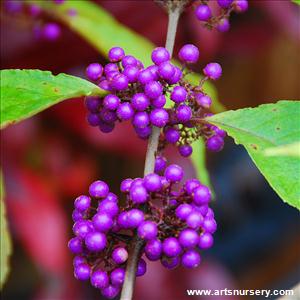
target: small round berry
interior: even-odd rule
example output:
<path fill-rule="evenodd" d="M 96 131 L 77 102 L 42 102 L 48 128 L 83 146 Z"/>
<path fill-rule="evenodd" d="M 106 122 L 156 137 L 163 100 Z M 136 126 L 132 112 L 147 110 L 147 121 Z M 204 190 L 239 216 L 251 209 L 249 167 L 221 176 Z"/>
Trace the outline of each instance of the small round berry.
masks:
<path fill-rule="evenodd" d="M 130 55 L 127 55 L 123 57 L 122 60 L 122 65 L 125 69 L 128 66 L 136 66 L 137 64 L 137 59 Z"/>
<path fill-rule="evenodd" d="M 110 215 L 104 212 L 97 212 L 99 213 L 95 214 L 92 220 L 93 224 L 95 229 L 101 232 L 106 232 L 111 229 L 113 225 L 113 221 Z"/>
<path fill-rule="evenodd" d="M 93 81 L 97 81 L 102 76 L 103 72 L 103 68 L 100 64 L 96 63 L 93 63 L 89 65 L 86 70 L 86 74 L 89 79 Z"/>
<path fill-rule="evenodd" d="M 149 116 L 147 112 L 137 112 L 134 116 L 132 120 L 132 124 L 137 128 L 144 128 L 149 126 L 150 122 Z"/>
<path fill-rule="evenodd" d="M 128 227 L 133 228 L 135 228 L 139 226 L 144 220 L 144 214 L 141 210 L 137 209 L 132 209 L 128 211 L 127 215 L 127 219 Z"/>
<path fill-rule="evenodd" d="M 181 246 L 185 248 L 191 248 L 195 247 L 198 243 L 199 242 L 199 238 L 198 234 L 195 230 L 189 229 L 184 229 L 184 230 L 180 232 L 178 239 Z"/>
<path fill-rule="evenodd" d="M 166 61 L 166 62 L 161 63 L 158 68 L 158 73 L 161 78 L 165 80 L 169 80 L 170 79 L 174 76 L 175 72 L 175 68 L 170 62 Z"/>
<path fill-rule="evenodd" d="M 75 235 L 81 238 L 85 238 L 85 236 L 89 233 L 93 231 L 93 226 L 91 221 L 81 220 L 78 221 L 77 220 L 73 226 L 73 231 Z"/>
<path fill-rule="evenodd" d="M 161 180 L 160 176 L 154 173 L 153 173 L 146 175 L 144 179 L 144 186 L 147 190 L 149 192 L 157 192 L 161 190 L 162 186 Z"/>
<path fill-rule="evenodd" d="M 138 263 L 136 275 L 138 277 L 142 276 L 146 273 L 147 269 L 147 265 L 144 259 L 141 258 Z"/>
<path fill-rule="evenodd" d="M 200 206 L 201 205 L 207 204 L 210 202 L 211 198 L 211 193 L 210 189 L 207 186 L 201 185 L 197 187 L 193 190 L 193 201 L 196 205 Z"/>
<path fill-rule="evenodd" d="M 208 249 L 212 247 L 213 243 L 214 242 L 213 237 L 210 233 L 207 232 L 200 234 L 198 246 L 201 249 Z"/>
<path fill-rule="evenodd" d="M 217 224 L 214 218 L 212 217 L 205 217 L 203 222 L 202 227 L 204 231 L 212 234 L 217 230 Z"/>
<path fill-rule="evenodd" d="M 110 218 L 113 218 L 118 214 L 119 208 L 117 203 L 109 200 L 103 200 L 98 204 L 98 208 L 97 211 L 102 213 L 106 213 L 112 217 Z"/>
<path fill-rule="evenodd" d="M 173 77 L 169 79 L 166 81 L 170 84 L 175 84 L 179 82 L 182 77 L 182 72 L 179 67 L 175 66 L 174 69 L 175 67 L 175 72 L 173 76 L 171 76 Z"/>
<path fill-rule="evenodd" d="M 186 219 L 193 210 L 192 206 L 188 204 L 180 204 L 176 209 L 175 213 L 178 218 L 182 220 L 186 220 Z"/>
<path fill-rule="evenodd" d="M 102 199 L 105 200 L 112 201 L 116 203 L 118 202 L 118 198 L 117 195 L 113 194 L 115 193 L 109 192 L 106 198 Z"/>
<path fill-rule="evenodd" d="M 165 130 L 165 137 L 166 141 L 172 144 L 176 144 L 179 140 L 180 138 L 180 131 L 174 128 L 170 127 Z"/>
<path fill-rule="evenodd" d="M 94 286 L 96 288 L 101 289 L 106 288 L 109 284 L 109 277 L 107 274 L 107 272 L 101 270 L 97 270 L 92 273 L 90 279 L 92 286 Z"/>
<path fill-rule="evenodd" d="M 141 178 L 135 178 L 132 183 L 131 187 L 135 185 L 138 186 L 143 186 L 143 179 Z"/>
<path fill-rule="evenodd" d="M 122 268 L 117 268 L 113 270 L 110 275 L 110 279 L 113 286 L 118 287 L 122 286 L 123 283 L 125 278 L 125 270 Z"/>
<path fill-rule="evenodd" d="M 122 59 L 125 55 L 125 53 L 123 49 L 119 47 L 114 47 L 110 49 L 108 53 L 108 57 L 111 62 L 117 62 L 122 60 Z"/>
<path fill-rule="evenodd" d="M 147 191 L 143 186 L 137 185 L 132 184 L 131 188 L 130 189 L 130 198 L 133 202 L 138 204 L 145 203 L 148 199 L 148 195 Z"/>
<path fill-rule="evenodd" d="M 88 250 L 95 252 L 102 251 L 106 246 L 107 242 L 105 234 L 98 232 L 90 232 L 92 233 L 88 233 L 85 238 L 85 244 Z"/>
<path fill-rule="evenodd" d="M 215 63 L 210 63 L 206 65 L 206 66 L 203 70 L 204 74 L 209 78 L 213 80 L 216 80 L 220 78 L 222 74 L 222 69 L 220 65 L 221 64 Z"/>
<path fill-rule="evenodd" d="M 174 269 L 179 266 L 180 262 L 180 258 L 178 257 L 179 256 L 170 258 L 165 256 L 161 259 L 161 262 L 164 267 L 168 269 Z"/>
<path fill-rule="evenodd" d="M 97 113 L 99 110 L 101 103 L 99 98 L 97 97 L 86 97 L 85 101 L 85 105 L 88 110 L 93 113 Z"/>
<path fill-rule="evenodd" d="M 226 131 L 225 131 L 221 129 L 216 126 L 213 126 L 211 129 L 217 134 L 215 135 L 221 136 L 219 137 L 224 138 L 226 135 Z"/>
<path fill-rule="evenodd" d="M 112 132 L 115 126 L 115 124 L 114 123 L 110 123 L 110 124 L 104 122 L 100 122 L 99 127 L 100 131 L 104 133 L 108 133 Z"/>
<path fill-rule="evenodd" d="M 105 108 L 109 110 L 116 110 L 121 102 L 118 96 L 111 94 L 109 94 L 104 97 L 103 104 L 104 108 Z"/>
<path fill-rule="evenodd" d="M 166 166 L 167 162 L 166 158 L 162 156 L 157 156 L 155 160 L 155 171 L 156 173 L 164 170 Z"/>
<path fill-rule="evenodd" d="M 197 47 L 191 44 L 185 44 L 180 50 L 178 54 L 181 61 L 185 63 L 195 63 L 198 61 L 199 55 L 199 51 Z"/>
<path fill-rule="evenodd" d="M 105 298 L 109 299 L 113 299 L 119 294 L 120 290 L 120 288 L 118 287 L 116 287 L 112 285 L 108 285 L 108 286 L 102 289 L 101 288 L 101 293 Z"/>
<path fill-rule="evenodd" d="M 128 65 L 130 66 L 126 66 L 122 73 L 124 75 L 127 77 L 129 83 L 133 83 L 137 81 L 138 75 L 140 71 L 139 70 L 137 67 L 132 66 Z"/>
<path fill-rule="evenodd" d="M 150 65 L 152 66 L 147 67 L 147 71 L 148 70 L 152 73 L 153 77 L 153 80 L 156 81 L 159 79 L 158 68 L 158 66 L 154 65 Z"/>
<path fill-rule="evenodd" d="M 234 4 L 234 10 L 235 12 L 240 13 L 245 12 L 248 8 L 248 1 L 246 0 L 235 0 L 233 6 Z"/>
<path fill-rule="evenodd" d="M 118 247 L 114 249 L 112 253 L 112 257 L 113 261 L 117 264 L 123 264 L 128 258 L 128 254 L 127 250 L 123 247 Z"/>
<path fill-rule="evenodd" d="M 121 182 L 120 189 L 122 193 L 128 193 L 130 189 L 131 185 L 133 181 L 131 178 L 126 178 L 128 179 L 125 179 Z"/>
<path fill-rule="evenodd" d="M 164 175 L 168 181 L 173 182 L 177 182 L 181 181 L 184 175 L 183 169 L 179 166 L 175 164 L 173 164 L 169 166 L 165 169 Z"/>
<path fill-rule="evenodd" d="M 105 198 L 108 194 L 109 193 L 109 189 L 108 185 L 104 182 L 100 180 L 93 182 L 89 187 L 89 193 L 92 197 L 99 198 Z"/>
<path fill-rule="evenodd" d="M 59 38 L 61 34 L 61 29 L 59 25 L 55 23 L 48 23 L 44 26 L 43 30 L 43 34 L 44 38 L 48 40 L 53 41 Z"/>
<path fill-rule="evenodd" d="M 203 21 L 207 21 L 211 18 L 212 14 L 212 13 L 208 5 L 202 4 L 197 7 L 195 11 L 195 14 L 198 20 Z"/>
<path fill-rule="evenodd" d="M 74 257 L 73 261 L 73 265 L 74 267 L 78 267 L 79 265 L 84 264 L 86 263 L 86 259 L 82 256 L 78 256 L 78 255 Z"/>
<path fill-rule="evenodd" d="M 156 47 L 152 52 L 152 53 L 151 57 L 153 62 L 157 65 L 159 65 L 164 62 L 169 61 L 171 57 L 169 52 L 166 48 L 162 47 Z"/>
<path fill-rule="evenodd" d="M 189 121 L 191 121 L 190 120 L 192 116 L 192 112 L 191 108 L 188 105 L 182 104 L 181 105 L 177 107 L 176 112 L 176 116 L 179 122 L 185 123 Z"/>
<path fill-rule="evenodd" d="M 207 139 L 206 144 L 207 149 L 214 152 L 218 152 L 222 150 L 224 145 L 224 139 L 217 135 L 215 135 Z"/>
<path fill-rule="evenodd" d="M 156 238 L 158 231 L 156 223 L 155 223 L 151 221 L 143 221 L 138 227 L 137 231 L 139 237 L 145 240 L 151 240 L 155 238 Z"/>
<path fill-rule="evenodd" d="M 180 103 L 185 101 L 187 97 L 187 93 L 186 89 L 180 86 L 175 86 L 172 91 L 171 94 L 170 98 L 176 103 Z"/>
<path fill-rule="evenodd" d="M 117 64 L 111 63 L 109 63 L 104 66 L 104 71 L 106 75 L 111 72 L 119 72 L 119 69 Z"/>
<path fill-rule="evenodd" d="M 195 211 L 194 211 L 190 213 L 186 219 L 186 224 L 187 222 L 188 227 L 195 229 L 197 229 L 202 225 L 203 221 L 203 217 L 199 212 Z"/>
<path fill-rule="evenodd" d="M 77 238 L 79 237 L 75 237 L 71 239 L 68 243 L 68 247 L 73 254 L 78 254 L 82 253 L 83 250 L 82 245 L 81 239 Z"/>
<path fill-rule="evenodd" d="M 141 93 L 136 93 L 132 98 L 131 103 L 133 108 L 138 111 L 143 111 L 147 109 L 150 103 L 150 101 L 148 97 L 145 94 Z"/>
<path fill-rule="evenodd" d="M 194 209 L 200 213 L 203 217 L 205 217 L 208 211 L 208 206 L 207 204 L 201 205 L 200 206 L 196 205 L 193 204 Z"/>
<path fill-rule="evenodd" d="M 198 104 L 204 108 L 208 109 L 208 107 L 209 109 L 212 103 L 212 101 L 210 97 L 206 95 L 201 95 L 197 94 L 200 95 L 196 97 L 196 100 Z"/>
<path fill-rule="evenodd" d="M 163 89 L 162 85 L 158 82 L 157 81 L 153 81 L 146 84 L 144 89 L 145 93 L 149 98 L 154 99 L 155 99 L 162 95 Z"/>
<path fill-rule="evenodd" d="M 212 209 L 208 207 L 208 208 L 207 212 L 205 216 L 207 217 L 211 217 L 214 218 L 214 213 Z"/>
<path fill-rule="evenodd" d="M 142 139 L 146 139 L 150 136 L 152 132 L 152 128 L 149 126 L 142 128 L 137 128 L 136 126 L 135 130 L 138 136 Z"/>
<path fill-rule="evenodd" d="M 112 86 L 115 90 L 120 91 L 127 89 L 128 85 L 129 82 L 127 77 L 123 74 L 119 74 L 113 77 L 111 84 Z"/>
<path fill-rule="evenodd" d="M 177 239 L 173 237 L 169 237 L 164 240 L 162 244 L 163 250 L 163 252 L 166 256 L 171 257 L 175 257 L 179 255 L 182 251 L 182 249 L 180 245 L 178 240 Z"/>
<path fill-rule="evenodd" d="M 162 245 L 161 241 L 157 239 L 153 239 L 153 240 L 148 241 L 145 247 L 145 253 L 147 258 L 152 261 L 156 261 L 156 260 L 160 259 L 160 258 L 162 254 Z"/>
<path fill-rule="evenodd" d="M 222 8 L 227 8 L 232 4 L 233 0 L 217 0 L 218 5 Z"/>
<path fill-rule="evenodd" d="M 104 108 L 105 109 L 102 109 L 99 115 L 100 115 L 101 120 L 105 123 L 109 124 L 113 123 L 118 119 L 117 116 L 116 112 L 114 111 L 109 110 Z"/>
<path fill-rule="evenodd" d="M 106 91 L 112 91 L 112 89 L 111 85 L 109 81 L 105 79 L 101 80 L 98 84 L 98 86 L 102 89 Z"/>
<path fill-rule="evenodd" d="M 185 189 L 189 195 L 192 195 L 193 190 L 200 185 L 200 181 L 196 179 L 189 179 L 191 180 L 187 180 L 185 183 Z"/>
<path fill-rule="evenodd" d="M 81 281 L 85 281 L 89 279 L 90 277 L 91 269 L 89 265 L 85 263 L 83 263 L 75 267 L 74 272 L 74 274 L 75 278 Z"/>
<path fill-rule="evenodd" d="M 200 254 L 195 250 L 191 249 L 187 251 L 182 255 L 181 261 L 182 265 L 187 268 L 194 268 L 198 267 L 201 261 L 201 259 Z"/>
<path fill-rule="evenodd" d="M 83 219 L 84 215 L 83 212 L 79 212 L 79 211 L 75 209 L 72 213 L 72 220 L 75 222 Z"/>
<path fill-rule="evenodd" d="M 157 108 L 163 108 L 166 103 L 166 97 L 163 95 L 162 95 L 158 97 L 154 99 L 153 98 L 151 102 L 154 107 Z"/>
<path fill-rule="evenodd" d="M 187 144 L 179 146 L 179 153 L 182 155 L 180 156 L 186 157 L 190 156 L 192 154 L 193 150 L 192 146 L 190 145 Z"/>
<path fill-rule="evenodd" d="M 87 210 L 90 206 L 91 202 L 91 198 L 85 195 L 82 195 L 78 197 L 75 200 L 75 201 L 74 205 L 77 210 L 81 212 L 83 212 Z"/>
<path fill-rule="evenodd" d="M 218 27 L 216 27 L 219 32 L 227 32 L 229 30 L 230 26 L 229 20 L 226 18 L 222 18 L 224 19 L 220 20 L 217 26 Z"/>
<path fill-rule="evenodd" d="M 157 109 L 152 110 L 150 114 L 150 122 L 155 126 L 160 128 L 164 127 L 167 123 L 169 119 L 169 117 L 168 113 L 165 109 L 161 108 L 157 108 Z"/>
<path fill-rule="evenodd" d="M 122 120 L 128 120 L 132 118 L 134 114 L 134 111 L 130 103 L 126 102 L 120 104 L 117 110 L 117 116 Z"/>
<path fill-rule="evenodd" d="M 126 211 L 121 212 L 118 216 L 117 223 L 119 227 L 125 229 L 129 228 L 128 216 L 128 212 Z"/>
<path fill-rule="evenodd" d="M 145 84 L 144 85 L 153 81 L 154 80 L 154 76 L 150 69 L 145 69 L 141 71 L 140 71 L 138 75 L 138 80 L 141 84 Z"/>

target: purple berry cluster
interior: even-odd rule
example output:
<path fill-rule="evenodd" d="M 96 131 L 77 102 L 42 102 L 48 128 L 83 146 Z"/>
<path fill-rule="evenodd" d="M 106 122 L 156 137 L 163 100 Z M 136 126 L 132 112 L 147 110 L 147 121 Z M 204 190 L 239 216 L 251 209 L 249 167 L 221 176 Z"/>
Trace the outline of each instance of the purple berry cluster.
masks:
<path fill-rule="evenodd" d="M 87 120 L 91 126 L 99 127 L 102 132 L 107 133 L 113 130 L 116 122 L 131 120 L 134 130 L 140 138 L 147 139 L 152 131 L 152 125 L 163 129 L 160 146 L 161 152 L 168 143 L 176 145 L 181 155 L 187 158 L 192 152 L 192 142 L 202 137 L 206 138 L 208 150 L 217 151 L 222 150 L 223 144 L 224 132 L 216 128 L 204 124 L 198 121 L 207 114 L 212 102 L 211 98 L 203 91 L 203 85 L 206 80 L 218 80 L 222 74 L 222 67 L 217 63 L 208 63 L 203 70 L 204 75 L 198 86 L 193 86 L 184 78 L 189 72 L 185 66 L 198 62 L 199 56 L 199 49 L 190 43 L 181 48 L 178 55 L 183 67 L 179 68 L 170 61 L 170 55 L 166 48 L 160 47 L 154 49 L 151 56 L 153 64 L 146 68 L 140 61 L 131 55 L 126 55 L 123 49 L 119 47 L 111 48 L 108 54 L 110 62 L 104 67 L 98 63 L 93 63 L 88 66 L 86 72 L 89 79 L 97 84 L 103 89 L 109 92 L 105 97 L 87 97 L 85 103 L 88 111 Z M 171 99 L 172 107 L 165 108 L 167 98 Z"/>
<path fill-rule="evenodd" d="M 229 30 L 230 25 L 229 21 L 230 15 L 233 11 L 239 13 L 245 12 L 248 8 L 248 0 L 218 0 L 216 1 L 219 7 L 218 15 L 213 15 L 212 11 L 209 5 L 209 3 L 213 1 L 207 0 L 200 0 L 200 4 L 196 5 L 195 12 L 196 17 L 199 21 L 204 22 L 205 26 L 209 28 L 215 28 L 221 32 L 225 32 Z"/>
<path fill-rule="evenodd" d="M 126 204 L 121 206 L 116 195 L 110 191 L 108 185 L 104 182 L 99 180 L 92 183 L 89 188 L 89 195 L 82 195 L 75 199 L 73 217 L 74 222 L 73 231 L 75 237 L 70 240 L 68 245 L 71 252 L 76 255 L 73 262 L 74 268 L 74 276 L 79 280 L 85 281 L 90 280 L 91 285 L 101 290 L 104 297 L 113 298 L 119 293 L 124 281 L 126 264 L 128 257 L 128 245 L 137 233 L 140 240 L 144 242 L 142 254 L 150 261 L 159 261 L 169 270 L 181 265 L 187 268 L 195 268 L 201 263 L 200 251 L 209 248 L 213 245 L 213 234 L 217 227 L 213 212 L 209 206 L 211 195 L 210 189 L 195 179 L 188 180 L 181 185 L 184 173 L 181 167 L 174 164 L 166 167 L 166 161 L 160 157 L 156 158 L 156 167 L 159 171 L 147 175 L 143 178 L 127 179 L 123 180 L 120 187 L 120 191 L 126 197 Z M 137 269 L 136 276 L 141 276 L 146 273 L 147 265 L 144 259 L 140 258 Z"/>

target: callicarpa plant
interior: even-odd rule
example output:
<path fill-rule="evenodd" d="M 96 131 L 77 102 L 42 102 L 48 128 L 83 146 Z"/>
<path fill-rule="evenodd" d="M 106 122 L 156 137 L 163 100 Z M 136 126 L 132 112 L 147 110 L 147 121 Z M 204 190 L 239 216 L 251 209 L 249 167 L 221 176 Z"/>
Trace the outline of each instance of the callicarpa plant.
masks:
<path fill-rule="evenodd" d="M 194 10 L 194 16 L 207 30 L 228 31 L 232 13 L 244 13 L 248 8 L 248 2 L 244 0 L 193 1 L 189 0 L 167 0 L 153 1 L 168 13 L 168 25 L 165 45 L 156 46 L 122 26 L 119 30 L 120 42 L 117 35 L 110 45 L 98 42 L 97 38 L 105 40 L 116 21 L 102 11 L 103 24 L 97 27 L 87 19 L 86 9 L 97 10 L 97 6 L 87 1 L 24 1 L 20 3 L 6 1 L 5 7 L 12 14 L 20 13 L 27 14 L 35 22 L 45 14 L 56 18 L 53 22 L 42 25 L 38 35 L 53 41 L 62 34 L 58 23 L 63 23 L 86 39 L 108 58 L 108 62 L 105 66 L 97 62 L 90 63 L 86 69 L 87 80 L 65 74 L 53 75 L 49 72 L 36 70 L 1 70 L 1 124 L 2 128 L 31 116 L 63 100 L 76 97 L 85 97 L 86 118 L 89 125 L 99 128 L 99 134 L 110 134 L 118 124 L 129 120 L 138 138 L 145 140 L 148 144 L 145 160 L 144 173 L 141 177 L 123 178 L 118 193 L 113 193 L 108 183 L 100 179 L 91 183 L 89 189 L 76 198 L 72 215 L 74 236 L 69 241 L 68 246 L 73 255 L 74 277 L 81 281 L 88 281 L 109 300 L 119 295 L 122 300 L 132 299 L 136 277 L 143 276 L 147 271 L 147 264 L 158 261 L 168 270 L 181 266 L 192 270 L 200 265 L 202 252 L 212 247 L 214 242 L 213 234 L 217 229 L 217 223 L 210 205 L 214 194 L 208 182 L 201 177 L 184 180 L 185 171 L 182 166 L 169 163 L 165 150 L 169 144 L 173 145 L 182 157 L 191 158 L 194 164 L 198 165 L 199 145 L 203 145 L 208 151 L 217 152 L 222 150 L 226 134 L 235 139 L 235 143 L 243 145 L 265 178 L 284 201 L 299 209 L 300 205 L 300 185 L 296 173 L 300 163 L 300 132 L 299 128 L 300 106 L 298 101 L 281 101 L 256 107 L 218 113 L 218 102 L 211 88 L 213 82 L 220 79 L 223 74 L 221 65 L 214 61 L 203 66 L 200 77 L 192 71 L 193 67 L 201 58 L 200 50 L 193 44 L 183 44 L 175 55 L 180 61 L 174 59 L 173 51 L 178 22 L 185 10 Z M 134 45 L 125 38 L 137 41 Z"/>

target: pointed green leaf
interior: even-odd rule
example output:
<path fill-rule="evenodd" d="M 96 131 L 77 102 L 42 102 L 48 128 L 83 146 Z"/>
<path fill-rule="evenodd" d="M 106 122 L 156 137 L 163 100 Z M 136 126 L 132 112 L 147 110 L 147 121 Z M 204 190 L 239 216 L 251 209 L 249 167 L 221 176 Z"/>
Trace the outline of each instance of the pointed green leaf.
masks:
<path fill-rule="evenodd" d="M 12 252 L 12 245 L 7 223 L 6 216 L 6 212 L 4 200 L 4 188 L 2 178 L 2 174 L 0 171 L 0 259 L 0 289 L 2 289 L 8 275 L 10 266 L 9 263 L 9 258 Z"/>
<path fill-rule="evenodd" d="M 295 142 L 295 143 L 284 145 L 276 147 L 268 148 L 265 151 L 265 155 L 268 156 L 287 156 L 296 157 L 300 158 L 300 142 Z"/>
<path fill-rule="evenodd" d="M 15 123 L 32 116 L 37 113 L 55 104 L 64 100 L 76 97 L 91 95 L 100 95 L 104 93 L 100 88 L 86 80 L 65 74 L 60 74 L 55 76 L 50 73 L 52 72 L 36 70 L 1 70 L 1 128 L 13 123 Z"/>
<path fill-rule="evenodd" d="M 299 178 L 300 170 L 300 158 L 289 156 L 265 156 L 266 149 L 300 141 L 300 101 L 280 101 L 275 104 L 266 104 L 253 108 L 247 108 L 234 111 L 229 111 L 207 118 L 207 121 L 227 131 L 228 135 L 234 138 L 235 142 L 244 146 L 247 150 L 253 161 L 270 184 L 283 200 L 291 205 L 300 209 L 300 182 Z"/>

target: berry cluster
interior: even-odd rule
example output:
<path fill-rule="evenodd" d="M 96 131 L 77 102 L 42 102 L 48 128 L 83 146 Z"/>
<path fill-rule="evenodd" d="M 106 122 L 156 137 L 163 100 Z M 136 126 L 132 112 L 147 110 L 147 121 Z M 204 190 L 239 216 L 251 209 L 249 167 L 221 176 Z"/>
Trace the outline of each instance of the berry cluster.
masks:
<path fill-rule="evenodd" d="M 179 58 L 182 63 L 182 69 L 171 63 L 169 51 L 162 47 L 154 48 L 151 57 L 154 64 L 145 68 L 140 61 L 133 56 L 127 55 L 121 47 L 115 47 L 109 50 L 108 57 L 111 62 L 104 66 L 94 62 L 88 66 L 86 71 L 89 79 L 95 82 L 103 89 L 110 92 L 104 97 L 86 97 L 86 106 L 89 112 L 87 116 L 88 123 L 92 126 L 98 126 L 101 131 L 107 133 L 113 130 L 116 122 L 130 120 L 138 136 L 143 139 L 147 139 L 151 135 L 152 125 L 163 129 L 163 134 L 161 138 L 160 151 L 169 143 L 177 145 L 181 155 L 187 158 L 192 152 L 191 143 L 202 136 L 207 140 L 208 150 L 217 151 L 222 150 L 225 132 L 217 128 L 203 124 L 199 120 L 207 115 L 207 110 L 211 107 L 212 99 L 203 91 L 203 85 L 206 80 L 217 80 L 222 74 L 221 66 L 217 63 L 209 63 L 203 70 L 204 76 L 197 86 L 190 84 L 185 77 L 190 71 L 186 70 L 186 65 L 196 63 L 199 57 L 199 49 L 190 43 L 181 48 L 178 54 Z M 172 104 L 170 108 L 165 108 L 167 97 Z"/>
<path fill-rule="evenodd" d="M 164 159 L 159 156 L 156 160 L 156 169 L 163 173 L 162 177 L 156 173 L 147 174 L 144 178 L 126 179 L 122 181 L 120 189 L 126 199 L 124 207 L 120 206 L 117 196 L 109 191 L 108 185 L 104 182 L 99 180 L 91 184 L 89 188 L 89 196 L 83 195 L 78 197 L 75 201 L 75 209 L 73 213 L 74 224 L 73 229 L 75 237 L 70 240 L 68 245 L 71 252 L 75 254 L 74 263 L 74 274 L 77 279 L 84 281 L 89 280 L 94 287 L 100 289 L 103 295 L 108 298 L 114 298 L 119 292 L 124 280 L 126 263 L 128 256 L 128 245 L 137 232 L 138 237 L 145 243 L 142 252 L 150 261 L 159 261 L 169 270 L 181 265 L 187 268 L 196 268 L 201 262 L 200 250 L 211 248 L 213 241 L 213 234 L 217 228 L 213 212 L 208 205 L 212 196 L 209 188 L 203 185 L 196 179 L 187 180 L 184 184 L 180 185 L 184 175 L 182 168 L 177 165 L 170 165 L 166 167 Z M 138 264 L 136 276 L 145 275 L 147 266 L 145 261 L 142 257 Z"/>
<path fill-rule="evenodd" d="M 230 15 L 233 11 L 239 13 L 245 12 L 248 8 L 248 0 L 217 0 L 217 3 L 220 9 L 219 14 L 214 16 L 210 7 L 209 6 L 209 2 L 213 2 L 208 0 L 200 0 L 200 4 L 195 8 L 195 14 L 198 20 L 204 22 L 205 26 L 209 28 L 215 28 L 221 32 L 225 32 L 229 30 L 230 25 L 229 21 Z"/>

